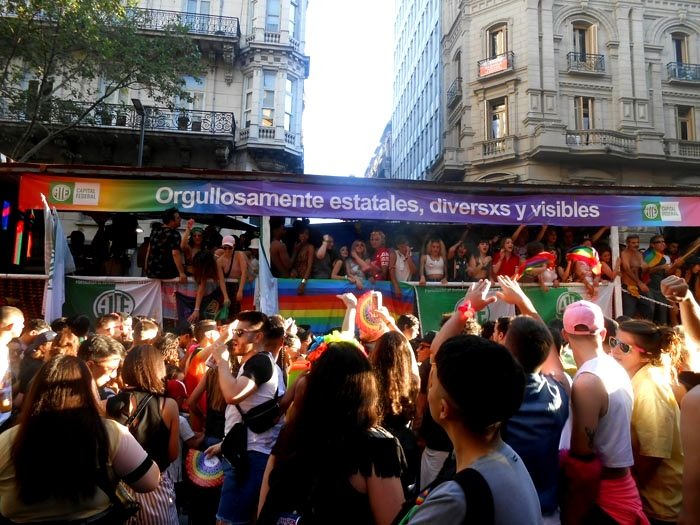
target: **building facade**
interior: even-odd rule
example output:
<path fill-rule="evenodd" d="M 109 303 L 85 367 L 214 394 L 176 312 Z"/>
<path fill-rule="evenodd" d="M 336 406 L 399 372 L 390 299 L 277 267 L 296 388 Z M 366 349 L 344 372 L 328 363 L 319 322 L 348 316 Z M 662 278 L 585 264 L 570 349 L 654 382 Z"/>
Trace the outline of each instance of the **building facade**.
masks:
<path fill-rule="evenodd" d="M 391 122 L 389 122 L 383 131 L 380 142 L 375 151 L 364 174 L 364 178 L 392 178 L 392 137 Z"/>
<path fill-rule="evenodd" d="M 143 90 L 123 89 L 113 94 L 70 130 L 42 149 L 30 160 L 34 162 L 135 165 L 140 157 L 144 166 L 180 167 L 303 173 L 303 155 L 302 122 L 304 83 L 309 71 L 309 58 L 304 55 L 307 0 L 142 0 L 138 9 L 144 20 L 141 30 L 155 38 L 170 24 L 185 25 L 188 34 L 197 44 L 206 67 L 206 73 L 199 78 L 187 77 L 182 79 L 190 97 L 164 103 L 155 101 Z M 11 111 L 0 103 L 0 124 L 4 129 L 0 151 L 8 152 L 17 133 L 22 133 L 27 117 L 20 111 Z M 42 117 L 44 126 L 59 125 L 61 116 L 48 110 Z M 26 78 L 23 87 L 32 90 L 32 79 Z M 79 101 L 90 106 L 92 100 Z"/>
<path fill-rule="evenodd" d="M 634 184 L 700 184 L 700 123 L 697 118 L 700 102 L 700 3 L 688 0 L 446 0 L 441 9 L 443 84 L 441 107 L 444 117 L 443 146 L 426 179 L 494 182 Z"/>
<path fill-rule="evenodd" d="M 393 90 L 394 107 L 392 114 L 392 178 L 409 179 L 422 179 L 426 177 L 435 161 L 439 157 L 442 146 L 441 134 L 442 126 L 441 96 L 442 86 L 440 15 L 441 0 L 396 0 L 394 63 L 395 76 Z"/>

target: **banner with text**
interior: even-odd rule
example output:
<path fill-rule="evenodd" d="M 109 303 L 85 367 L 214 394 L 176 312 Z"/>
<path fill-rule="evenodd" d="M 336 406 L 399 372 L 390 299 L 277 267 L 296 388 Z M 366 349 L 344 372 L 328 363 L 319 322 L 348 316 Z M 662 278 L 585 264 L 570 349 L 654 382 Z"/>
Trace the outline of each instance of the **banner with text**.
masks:
<path fill-rule="evenodd" d="M 416 287 L 416 294 L 419 317 L 421 322 L 421 332 L 440 329 L 442 315 L 453 312 L 462 302 L 466 293 L 466 289 L 448 288 L 433 286 L 429 287 Z M 523 290 L 533 303 L 537 311 L 546 323 L 556 318 L 561 319 L 566 306 L 581 299 L 589 299 L 586 294 L 582 284 L 572 284 L 543 291 L 538 287 L 523 286 Z M 494 321 L 503 316 L 510 316 L 515 315 L 515 308 L 509 304 L 499 301 L 490 304 L 484 309 L 477 313 L 477 319 L 481 325 L 487 321 Z M 606 316 L 612 317 L 612 302 L 614 286 L 602 284 L 598 289 L 597 297 L 593 301 L 600 306 Z M 489 295 L 494 295 L 499 288 L 495 287 L 490 290 Z"/>
<path fill-rule="evenodd" d="M 139 212 L 154 212 L 176 206 L 181 212 L 215 214 L 301 216 L 305 217 L 440 222 L 475 222 L 485 224 L 519 224 L 523 223 L 578 226 L 700 226 L 700 198 L 614 195 L 489 195 L 439 192 L 420 189 L 403 189 L 378 187 L 365 181 L 355 181 L 346 185 L 326 185 L 258 180 L 209 181 L 203 180 L 159 180 L 87 179 L 72 177 L 45 177 L 27 174 L 21 176 L 19 208 L 26 209 L 41 207 L 40 194 L 48 195 L 49 204 L 61 210 Z"/>
<path fill-rule="evenodd" d="M 144 315 L 162 323 L 161 285 L 159 280 L 145 280 L 94 279 L 68 276 L 66 280 L 66 299 L 63 310 L 65 316 L 84 315 L 89 318 L 93 327 L 96 319 L 111 312 L 123 312 L 132 315 Z"/>

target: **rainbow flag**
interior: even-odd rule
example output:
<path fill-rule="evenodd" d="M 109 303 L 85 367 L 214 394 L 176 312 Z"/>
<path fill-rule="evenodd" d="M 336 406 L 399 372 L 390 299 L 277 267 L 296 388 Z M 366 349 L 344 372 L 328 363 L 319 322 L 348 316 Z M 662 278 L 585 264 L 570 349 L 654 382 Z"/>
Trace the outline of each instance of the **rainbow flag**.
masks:
<path fill-rule="evenodd" d="M 279 312 L 284 318 L 293 317 L 298 325 L 309 324 L 316 335 L 323 335 L 334 329 L 342 326 L 346 308 L 336 295 L 350 292 L 358 297 L 368 290 L 376 290 L 382 292 L 382 304 L 396 317 L 402 314 L 414 314 L 415 292 L 411 285 L 400 283 L 402 295 L 400 299 L 394 297 L 391 282 L 387 281 L 380 281 L 373 284 L 368 282 L 360 292 L 354 284 L 344 280 L 326 279 L 308 279 L 304 295 L 297 295 L 300 279 L 285 279 L 279 278 L 278 283 L 278 296 Z"/>
<path fill-rule="evenodd" d="M 567 261 L 578 262 L 582 262 L 588 265 L 594 275 L 600 275 L 601 271 L 601 265 L 597 251 L 592 247 L 581 245 L 569 249 L 566 256 Z"/>
<path fill-rule="evenodd" d="M 550 252 L 543 251 L 522 262 L 519 266 L 517 271 L 517 275 L 521 276 L 543 266 L 550 267 L 554 267 L 556 262 L 556 256 Z"/>
<path fill-rule="evenodd" d="M 644 262 L 649 266 L 652 267 L 656 266 L 661 263 L 664 259 L 664 255 L 651 247 L 644 251 L 643 258 Z"/>

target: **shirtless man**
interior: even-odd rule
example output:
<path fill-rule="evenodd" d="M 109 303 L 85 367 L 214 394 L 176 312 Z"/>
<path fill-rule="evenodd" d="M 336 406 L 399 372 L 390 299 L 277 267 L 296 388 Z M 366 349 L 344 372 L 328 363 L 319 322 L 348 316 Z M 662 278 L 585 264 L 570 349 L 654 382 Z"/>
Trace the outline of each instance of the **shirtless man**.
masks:
<path fill-rule="evenodd" d="M 631 293 L 623 293 L 622 297 L 623 307 L 623 314 L 632 318 L 636 317 L 649 318 L 649 307 L 643 298 L 647 296 L 649 289 L 647 285 L 641 280 L 641 275 L 643 263 L 643 257 L 639 249 L 640 240 L 638 235 L 634 234 L 629 234 L 626 239 L 626 248 L 620 253 L 621 267 L 621 276 L 623 288 Z"/>
<path fill-rule="evenodd" d="M 291 261 L 285 243 L 281 240 L 285 233 L 285 229 L 284 222 L 277 220 L 274 223 L 272 219 L 270 223 L 272 240 L 270 244 L 271 271 L 274 277 L 290 277 Z"/>

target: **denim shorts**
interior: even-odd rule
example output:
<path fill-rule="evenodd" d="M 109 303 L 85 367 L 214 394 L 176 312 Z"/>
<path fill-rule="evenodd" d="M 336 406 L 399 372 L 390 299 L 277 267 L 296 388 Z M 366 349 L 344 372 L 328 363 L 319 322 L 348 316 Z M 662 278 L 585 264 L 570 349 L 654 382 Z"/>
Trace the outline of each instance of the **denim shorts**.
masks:
<path fill-rule="evenodd" d="M 236 471 L 227 460 L 223 459 L 224 481 L 216 519 L 227 525 L 246 525 L 254 522 L 257 512 L 260 489 L 269 455 L 260 452 L 248 450 L 247 454 L 249 461 L 249 473 L 244 479 L 237 479 Z"/>

